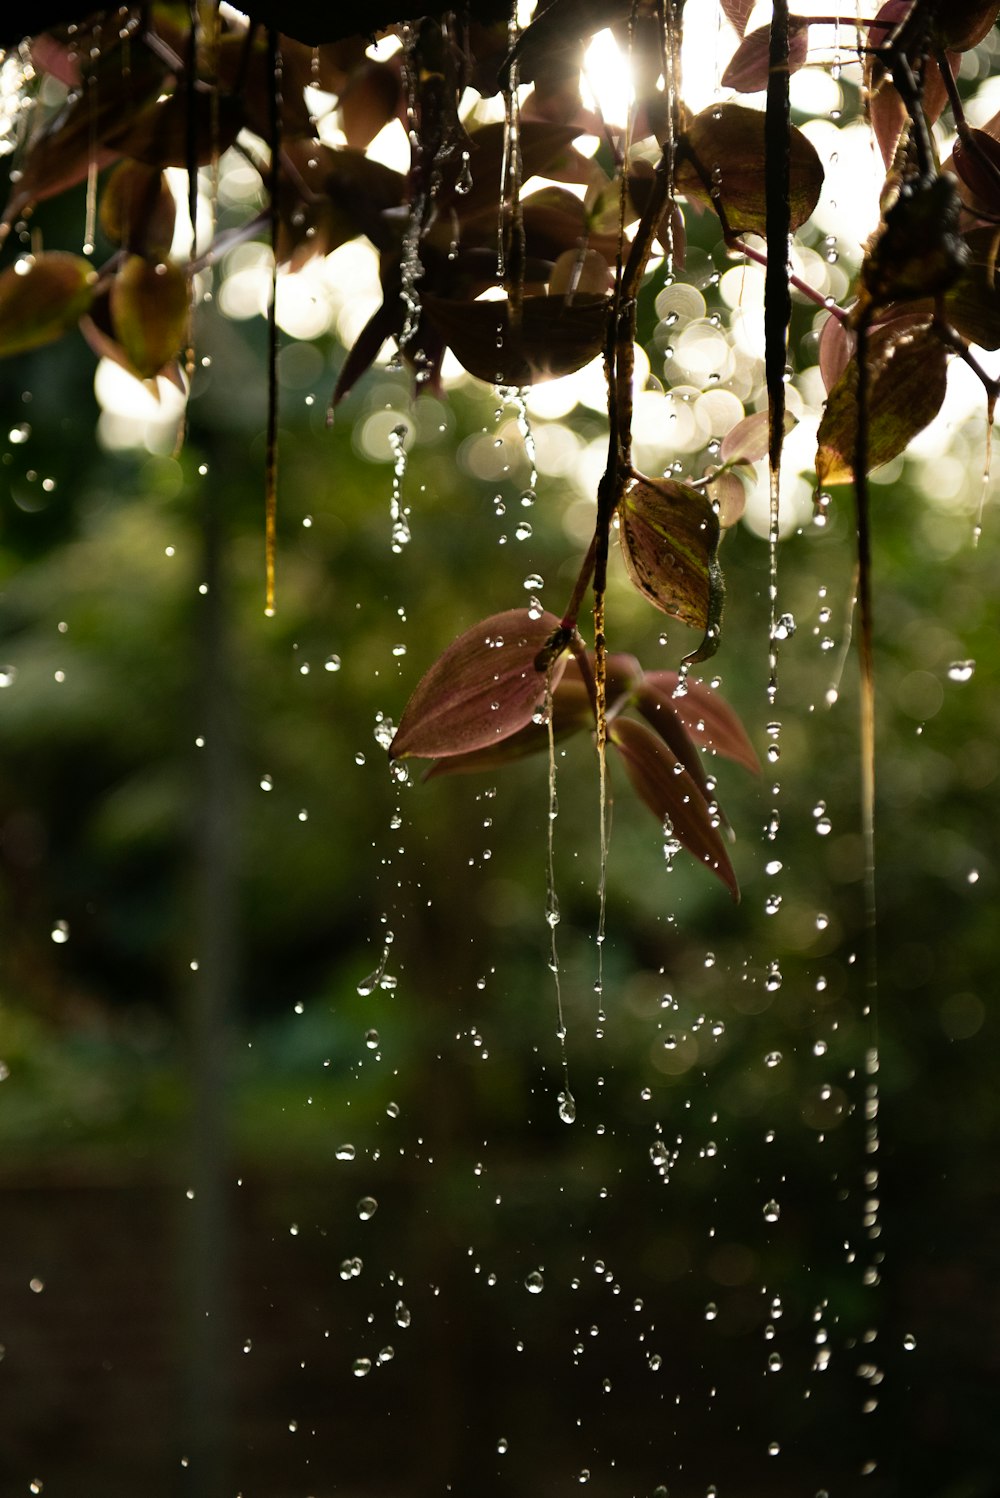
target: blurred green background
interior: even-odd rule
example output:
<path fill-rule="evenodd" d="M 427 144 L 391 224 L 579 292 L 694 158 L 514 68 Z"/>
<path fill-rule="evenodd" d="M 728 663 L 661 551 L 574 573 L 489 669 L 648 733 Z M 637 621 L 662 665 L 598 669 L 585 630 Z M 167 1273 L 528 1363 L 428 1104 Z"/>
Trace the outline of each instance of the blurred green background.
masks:
<path fill-rule="evenodd" d="M 877 1021 L 869 1004 L 854 658 L 827 709 L 852 587 L 851 496 L 838 491 L 830 522 L 781 543 L 780 605 L 797 623 L 781 650 L 778 707 L 767 708 L 767 547 L 742 527 L 726 538 L 727 622 L 717 673 L 764 759 L 768 721 L 781 719 L 780 758 L 758 780 L 719 764 L 743 904 L 683 857 L 666 870 L 657 825 L 622 785 L 614 807 L 602 1004 L 595 992 L 598 864 L 597 776 L 590 745 L 573 740 L 560 760 L 555 864 L 562 919 L 557 934 L 575 1124 L 556 1114 L 563 1076 L 545 916 L 546 766 L 528 761 L 494 777 L 394 783 L 377 738 L 440 649 L 477 618 L 527 601 L 537 571 L 544 605 L 559 612 L 584 548 L 563 517 L 582 502 L 547 450 L 526 539 L 515 535 L 528 466 L 502 411 L 512 473 L 481 479 L 462 452 L 499 431 L 496 393 L 469 384 L 411 407 L 405 375 L 376 369 L 326 428 L 324 408 L 344 354 L 333 338 L 283 343 L 277 616 L 263 617 L 263 325 L 202 311 L 196 331 L 200 368 L 183 451 L 109 448 L 99 440 L 92 357 L 78 337 L 1 367 L 0 1012 L 0 1279 L 0 1469 L 3 1491 L 87 1498 L 437 1494 L 768 1495 L 934 1494 L 974 1498 L 1000 1493 L 996 962 L 998 707 L 997 530 L 991 506 L 976 548 L 969 504 L 940 498 L 915 464 L 874 491 L 879 712 Z M 612 603 L 613 645 L 671 669 L 689 644 L 629 590 L 618 569 Z M 402 484 L 414 538 L 398 555 L 390 549 L 391 425 L 415 431 Z M 600 436 L 600 419 L 583 409 L 569 419 L 579 441 Z M 878 1150 L 868 1126 L 879 1082 Z"/>

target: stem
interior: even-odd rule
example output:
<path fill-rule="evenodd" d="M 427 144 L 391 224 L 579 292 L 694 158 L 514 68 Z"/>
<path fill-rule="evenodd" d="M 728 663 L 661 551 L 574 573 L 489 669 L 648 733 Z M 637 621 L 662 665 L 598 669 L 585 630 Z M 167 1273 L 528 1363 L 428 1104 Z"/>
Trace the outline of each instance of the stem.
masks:
<path fill-rule="evenodd" d="M 788 282 L 820 307 L 828 311 L 841 322 L 848 321 L 849 313 L 838 304 L 830 302 L 825 295 L 810 285 L 795 273 L 788 271 Z M 765 252 L 756 249 L 740 239 L 735 239 L 730 249 L 738 252 L 754 262 L 766 268 L 768 264 L 768 258 Z"/>

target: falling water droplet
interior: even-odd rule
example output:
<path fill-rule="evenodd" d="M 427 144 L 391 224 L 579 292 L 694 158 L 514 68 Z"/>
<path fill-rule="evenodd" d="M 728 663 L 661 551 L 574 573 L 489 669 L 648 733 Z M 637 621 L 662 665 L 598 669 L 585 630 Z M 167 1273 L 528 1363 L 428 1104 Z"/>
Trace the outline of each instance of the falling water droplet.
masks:
<path fill-rule="evenodd" d="M 524 1282 L 527 1290 L 533 1294 L 540 1294 L 544 1287 L 544 1277 L 541 1270 L 536 1269 L 530 1272 L 526 1277 Z"/>
<path fill-rule="evenodd" d="M 947 675 L 950 680 L 959 683 L 965 683 L 971 679 L 975 671 L 976 662 L 970 659 L 951 662 L 948 668 Z"/>
<path fill-rule="evenodd" d="M 371 1360 L 366 1357 L 358 1357 L 353 1364 L 353 1372 L 356 1377 L 361 1378 L 366 1376 L 370 1373 L 372 1365 Z"/>
<path fill-rule="evenodd" d="M 558 1093 L 558 1113 L 561 1120 L 567 1124 L 572 1124 L 576 1118 L 576 1104 L 573 1095 L 568 1090 Z"/>
<path fill-rule="evenodd" d="M 377 1210 L 378 1206 L 376 1199 L 370 1196 L 365 1196 L 358 1201 L 357 1208 L 357 1213 L 360 1220 L 367 1221 L 371 1219 Z"/>
<path fill-rule="evenodd" d="M 763 1213 L 765 1221 L 772 1223 L 777 1222 L 780 1217 L 780 1205 L 772 1198 L 764 1206 Z"/>

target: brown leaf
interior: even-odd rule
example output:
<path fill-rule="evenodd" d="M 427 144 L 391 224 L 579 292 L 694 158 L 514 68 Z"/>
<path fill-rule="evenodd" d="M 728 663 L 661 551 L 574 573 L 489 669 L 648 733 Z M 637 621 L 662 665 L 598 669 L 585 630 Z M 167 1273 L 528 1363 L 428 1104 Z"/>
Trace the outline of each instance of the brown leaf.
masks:
<path fill-rule="evenodd" d="M 401 86 L 398 67 L 366 58 L 354 71 L 339 100 L 344 132 L 349 146 L 364 149 L 386 124 L 395 117 L 400 104 Z"/>
<path fill-rule="evenodd" d="M 90 262 L 79 256 L 61 252 L 48 252 L 33 256 L 25 256 L 0 273 L 0 358 L 17 354 L 57 339 L 70 329 L 88 309 L 92 301 L 97 277 Z"/>
<path fill-rule="evenodd" d="M 706 684 L 689 676 L 684 679 L 684 691 L 675 696 L 680 678 L 679 673 L 671 671 L 646 672 L 645 683 L 669 701 L 671 706 L 696 742 L 755 773 L 760 773 L 760 762 L 740 719 L 730 705 L 715 691 Z"/>
<path fill-rule="evenodd" d="M 487 382 L 519 387 L 576 371 L 598 354 L 603 347 L 608 306 L 607 297 L 579 294 L 571 302 L 560 296 L 530 296 L 523 299 L 520 326 L 513 326 L 507 300 L 460 302 L 425 295 L 422 305 L 429 322 L 441 333 L 462 365 L 473 375 Z"/>
<path fill-rule="evenodd" d="M 770 24 L 756 29 L 744 38 L 721 77 L 722 86 L 743 93 L 757 92 L 767 89 L 769 70 Z M 788 24 L 789 56 L 789 73 L 797 72 L 806 63 L 808 48 L 808 22 L 802 17 L 790 16 Z"/>
<path fill-rule="evenodd" d="M 688 198 L 715 207 L 729 236 L 747 232 L 766 234 L 765 189 L 765 113 L 732 102 L 707 108 L 694 118 L 682 138 L 675 182 L 677 191 Z M 818 200 L 824 177 L 821 161 L 810 141 L 794 125 L 790 130 L 789 169 L 791 228 L 796 230 L 808 219 Z"/>
<path fill-rule="evenodd" d="M 904 181 L 870 244 L 861 269 L 860 304 L 884 307 L 890 303 L 932 296 L 946 291 L 956 280 L 965 263 L 968 251 L 958 232 L 960 201 L 954 177 L 947 174 Z"/>
<path fill-rule="evenodd" d="M 710 468 L 705 471 L 708 481 L 705 491 L 718 515 L 720 527 L 725 531 L 737 523 L 743 516 L 746 504 L 746 484 L 741 473 L 731 468 L 714 469 Z"/>
<path fill-rule="evenodd" d="M 546 697 L 546 667 L 540 660 L 555 636 L 562 640 L 562 653 L 556 647 L 549 673 L 554 687 L 565 670 L 567 639 L 556 616 L 544 612 L 536 619 L 525 608 L 494 615 L 472 627 L 455 640 L 422 678 L 406 707 L 390 749 L 390 758 L 451 756 L 493 746 L 527 726 Z"/>
<path fill-rule="evenodd" d="M 729 889 L 735 901 L 739 901 L 739 887 L 721 833 L 698 786 L 666 744 L 650 728 L 626 718 L 619 717 L 608 724 L 608 739 L 622 759 L 629 780 L 640 797 L 674 838 L 717 876 Z"/>
<path fill-rule="evenodd" d="M 869 336 L 868 461 L 869 472 L 905 451 L 909 441 L 931 421 L 941 407 L 946 389 L 947 349 L 927 326 L 912 328 L 893 323 Z M 819 429 L 816 466 L 819 488 L 852 480 L 857 426 L 857 360 L 853 359 L 829 395 Z"/>
<path fill-rule="evenodd" d="M 183 270 L 168 262 L 154 263 L 136 255 L 127 258 L 115 277 L 110 294 L 110 310 L 115 335 L 125 352 L 135 374 L 141 378 L 152 378 L 176 355 L 184 340 L 188 315 L 188 285 Z"/>
<path fill-rule="evenodd" d="M 978 228 L 968 234 L 969 260 L 958 280 L 945 296 L 946 314 L 953 327 L 968 340 L 982 348 L 992 350 L 1000 349 L 1000 281 L 997 264 L 997 247 L 998 231 L 994 228 Z"/>
<path fill-rule="evenodd" d="M 705 659 L 717 649 L 723 598 L 723 581 L 717 558 L 720 529 L 719 519 L 709 499 L 701 491 L 672 479 L 652 479 L 636 474 L 627 483 L 618 508 L 620 540 L 628 571 L 635 586 L 659 609 L 691 627 L 705 631 L 704 641 L 688 660 Z"/>
<path fill-rule="evenodd" d="M 103 232 L 110 241 L 136 253 L 146 253 L 154 256 L 167 254 L 171 246 L 176 218 L 176 205 L 161 169 L 132 161 L 123 161 L 117 165 L 104 184 L 100 205 L 100 221 Z"/>

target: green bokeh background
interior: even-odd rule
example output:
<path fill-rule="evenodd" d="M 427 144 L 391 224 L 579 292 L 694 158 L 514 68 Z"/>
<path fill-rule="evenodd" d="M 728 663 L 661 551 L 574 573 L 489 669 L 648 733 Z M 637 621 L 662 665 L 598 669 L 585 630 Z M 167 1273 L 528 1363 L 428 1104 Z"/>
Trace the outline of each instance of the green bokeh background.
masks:
<path fill-rule="evenodd" d="M 351 433 L 386 403 L 412 415 L 404 375 L 376 370 L 326 428 L 324 410 L 343 352 L 328 339 L 308 387 L 286 361 L 281 410 L 278 615 L 263 617 L 263 325 L 202 316 L 188 439 L 178 456 L 106 453 L 97 443 L 92 357 L 78 338 L 0 367 L 5 433 L 29 422 L 27 441 L 1 443 L 0 623 L 7 685 L 0 693 L 0 1057 L 0 1190 L 4 1220 L 0 1448 L 4 1491 L 63 1495 L 552 1494 L 653 1495 L 929 1494 L 981 1498 L 998 1492 L 997 868 L 996 516 L 973 548 L 973 516 L 926 501 L 910 478 L 873 487 L 879 710 L 877 1020 L 869 1005 L 855 665 L 848 661 L 837 706 L 824 707 L 852 586 L 850 494 L 838 491 L 830 524 L 781 543 L 780 604 L 798 623 L 780 658 L 781 760 L 758 780 L 719 764 L 743 904 L 683 857 L 667 872 L 655 822 L 616 781 L 600 1020 L 597 1013 L 598 801 L 593 749 L 573 740 L 559 764 L 558 945 L 575 1125 L 556 1116 L 563 1076 L 545 914 L 547 794 L 544 762 L 488 776 L 395 785 L 375 736 L 379 713 L 396 721 L 421 671 L 470 622 L 528 600 L 522 579 L 539 570 L 546 606 L 559 610 L 580 559 L 563 528 L 563 484 L 542 474 L 529 545 L 512 537 L 524 464 L 501 486 L 469 477 L 455 457 L 464 435 L 495 427 L 495 395 L 468 386 L 423 411 L 403 482 L 414 538 L 400 556 L 388 544 L 392 467 L 359 458 Z M 723 546 L 729 593 L 719 676 L 762 755 L 767 744 L 767 548 L 741 528 Z M 630 592 L 619 569 L 611 598 L 612 642 L 652 667 L 674 667 L 688 642 Z M 866 1153 L 867 1055 L 878 1036 L 879 1149 Z M 389 932 L 389 986 L 359 995 Z M 880 1238 L 867 1237 L 868 1198 L 879 1197 Z M 762 833 L 776 800 L 782 824 L 773 844 Z M 948 676 L 960 660 L 977 662 L 971 681 Z"/>

